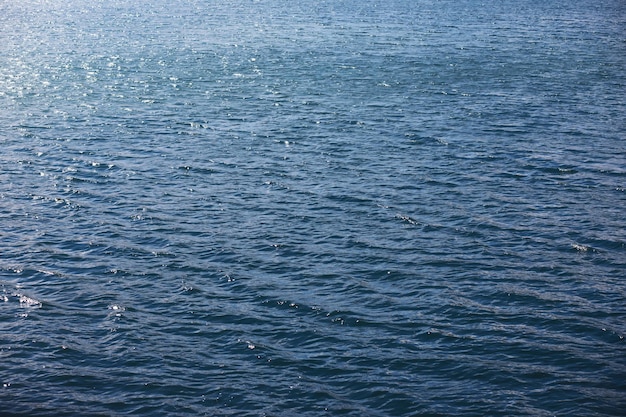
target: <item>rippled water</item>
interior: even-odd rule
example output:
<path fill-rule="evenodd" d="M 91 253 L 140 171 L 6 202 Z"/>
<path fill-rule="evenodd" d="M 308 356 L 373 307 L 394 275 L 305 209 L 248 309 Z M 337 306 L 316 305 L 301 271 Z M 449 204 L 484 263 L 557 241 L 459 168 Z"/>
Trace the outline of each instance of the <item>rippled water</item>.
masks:
<path fill-rule="evenodd" d="M 93 1 L 28 0 L 0 3 L 0 399 L 0 415 L 352 415 L 356 416 L 461 415 L 622 415 L 626 409 L 626 123 L 626 8 L 623 1 L 543 1 L 327 0 L 319 1 L 253 0 Z"/>

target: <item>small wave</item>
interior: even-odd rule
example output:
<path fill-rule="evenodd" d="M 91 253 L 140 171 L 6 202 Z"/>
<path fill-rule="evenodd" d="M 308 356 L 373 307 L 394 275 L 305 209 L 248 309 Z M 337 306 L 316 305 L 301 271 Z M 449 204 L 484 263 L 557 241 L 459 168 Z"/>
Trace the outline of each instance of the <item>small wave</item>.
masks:
<path fill-rule="evenodd" d="M 571 246 L 573 249 L 579 252 L 585 253 L 590 252 L 597 252 L 597 250 L 590 246 L 581 244 L 573 243 L 572 242 Z"/>
<path fill-rule="evenodd" d="M 412 225 L 419 225 L 419 222 L 416 220 L 408 216 L 399 214 L 395 216 L 397 218 Z"/>
<path fill-rule="evenodd" d="M 25 308 L 41 308 L 42 306 L 42 302 L 33 298 L 27 296 L 22 294 L 16 294 L 16 295 L 19 299 L 19 301 L 20 307 Z"/>

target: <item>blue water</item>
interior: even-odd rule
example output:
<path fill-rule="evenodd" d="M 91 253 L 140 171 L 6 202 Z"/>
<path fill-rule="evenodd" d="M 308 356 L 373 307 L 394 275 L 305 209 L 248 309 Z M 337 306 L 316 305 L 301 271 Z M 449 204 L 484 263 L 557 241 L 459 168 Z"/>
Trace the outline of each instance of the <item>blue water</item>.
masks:
<path fill-rule="evenodd" d="M 0 4 L 0 416 L 229 416 L 619 416 L 626 411 L 626 6 L 622 0 L 456 0 L 315 1 L 255 0 L 85 1 L 23 0 Z"/>

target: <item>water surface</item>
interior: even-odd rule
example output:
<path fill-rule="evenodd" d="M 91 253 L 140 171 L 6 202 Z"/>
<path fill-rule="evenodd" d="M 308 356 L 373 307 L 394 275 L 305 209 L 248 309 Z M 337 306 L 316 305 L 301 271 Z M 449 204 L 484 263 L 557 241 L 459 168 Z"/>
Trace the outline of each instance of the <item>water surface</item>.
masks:
<path fill-rule="evenodd" d="M 625 143 L 626 11 L 623 2 L 390 0 L 383 2 L 341 1 L 89 1 L 28 0 L 0 3 L 0 410 L 15 415 L 224 415 L 483 416 L 622 415 L 626 406 L 626 285 L 626 147 Z"/>

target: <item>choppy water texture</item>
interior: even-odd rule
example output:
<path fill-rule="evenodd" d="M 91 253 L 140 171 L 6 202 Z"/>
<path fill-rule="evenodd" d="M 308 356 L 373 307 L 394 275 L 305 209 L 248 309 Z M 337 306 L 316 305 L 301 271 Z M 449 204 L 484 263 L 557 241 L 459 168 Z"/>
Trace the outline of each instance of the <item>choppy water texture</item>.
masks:
<path fill-rule="evenodd" d="M 0 2 L 0 415 L 219 415 L 326 416 L 487 415 L 491 416 L 622 415 L 626 409 L 626 125 L 626 6 L 623 1 L 333 0 L 319 1 L 253 0 L 90 1 L 28 0 Z"/>

